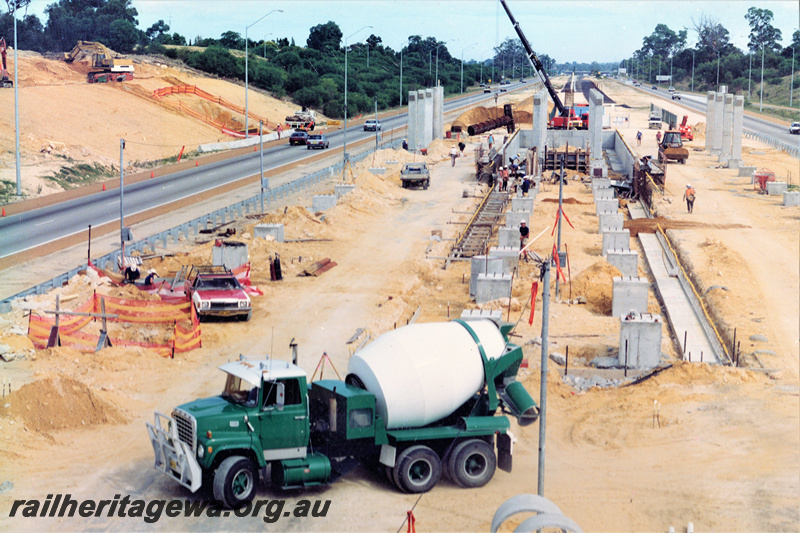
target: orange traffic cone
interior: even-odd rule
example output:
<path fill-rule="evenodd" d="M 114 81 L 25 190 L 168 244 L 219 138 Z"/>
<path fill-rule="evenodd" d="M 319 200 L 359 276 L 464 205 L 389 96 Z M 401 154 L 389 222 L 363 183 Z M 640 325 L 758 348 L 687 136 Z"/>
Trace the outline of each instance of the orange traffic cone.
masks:
<path fill-rule="evenodd" d="M 199 165 L 199 163 L 196 159 L 196 167 L 200 166 Z"/>
<path fill-rule="evenodd" d="M 104 182 L 102 186 L 102 191 L 106 191 L 106 185 Z"/>
<path fill-rule="evenodd" d="M 154 171 L 151 170 L 151 174 L 150 178 L 154 178 Z"/>
<path fill-rule="evenodd" d="M 254 152 L 258 151 L 257 150 L 257 146 L 254 146 Z"/>
<path fill-rule="evenodd" d="M 2 217 L 5 217 L 6 216 L 5 209 L 6 208 L 2 208 Z"/>

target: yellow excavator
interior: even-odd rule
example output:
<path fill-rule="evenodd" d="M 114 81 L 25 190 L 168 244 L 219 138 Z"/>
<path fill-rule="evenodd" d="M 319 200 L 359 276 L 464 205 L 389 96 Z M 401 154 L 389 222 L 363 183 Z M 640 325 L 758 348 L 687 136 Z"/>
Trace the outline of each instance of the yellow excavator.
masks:
<path fill-rule="evenodd" d="M 78 41 L 74 48 L 69 52 L 64 54 L 64 61 L 70 63 L 82 56 L 91 56 L 91 69 L 87 74 L 87 82 L 94 83 L 120 82 L 132 80 L 134 70 L 133 61 L 129 59 L 124 59 L 101 43 L 88 41 Z"/>

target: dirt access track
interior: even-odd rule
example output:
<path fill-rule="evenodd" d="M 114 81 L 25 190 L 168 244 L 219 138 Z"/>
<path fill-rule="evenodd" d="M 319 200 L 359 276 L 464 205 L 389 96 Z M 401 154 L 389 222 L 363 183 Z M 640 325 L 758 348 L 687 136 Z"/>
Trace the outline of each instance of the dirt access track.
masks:
<path fill-rule="evenodd" d="M 350 347 L 344 343 L 361 326 L 375 336 L 403 323 L 420 306 L 420 322 L 441 321 L 474 307 L 467 295 L 468 264 L 458 263 L 443 271 L 441 261 L 424 258 L 433 230 L 442 230 L 443 242 L 434 241 L 429 255 L 441 256 L 466 215 L 485 186 L 475 184 L 472 152 L 484 138 L 469 138 L 467 154 L 452 167 L 446 157 L 450 141 L 435 141 L 426 160 L 433 167 L 430 190 L 401 190 L 397 169 L 384 162 L 414 157 L 406 152 L 380 152 L 376 164 L 391 167 L 383 177 L 356 168 L 357 189 L 321 218 L 297 206 L 269 214 L 262 220 L 286 224 L 287 239 L 319 239 L 314 242 L 277 243 L 249 237 L 253 220 L 239 221 L 240 238 L 249 244 L 254 280 L 266 293 L 254 299 L 254 315 L 250 323 L 204 322 L 202 348 L 168 360 L 141 349 L 109 348 L 93 355 L 62 348 L 38 351 L 0 367 L 13 381 L 13 391 L 0 408 L 0 480 L 14 485 L 0 496 L 0 529 L 18 531 L 107 529 L 222 530 L 263 528 L 263 517 L 160 517 L 155 526 L 135 517 L 41 518 L 7 517 L 16 500 L 45 500 L 48 494 L 70 494 L 73 499 L 111 499 L 117 494 L 147 501 L 208 499 L 206 491 L 193 495 L 155 471 L 144 424 L 156 410 L 168 413 L 176 404 L 219 393 L 224 380 L 215 367 L 244 353 L 290 359 L 289 341 L 294 338 L 300 348 L 300 365 L 311 375 L 325 351 L 341 374 L 346 371 Z M 682 363 L 665 329 L 662 349 L 664 362 L 674 366 L 637 386 L 579 391 L 562 382 L 563 368 L 550 363 L 547 430 L 545 494 L 586 531 L 680 531 L 691 521 L 698 531 L 798 531 L 800 494 L 798 354 L 798 227 L 800 208 L 783 208 L 775 198 L 755 195 L 748 180 L 717 166 L 708 154 L 692 150 L 688 164 L 669 166 L 668 193 L 657 201 L 659 215 L 696 223 L 692 229 L 671 230 L 708 302 L 725 327 L 737 327 L 747 369 Z M 331 500 L 326 518 L 279 517 L 273 529 L 291 531 L 398 531 L 412 507 L 420 531 L 487 531 L 497 506 L 513 495 L 536 492 L 539 424 L 522 428 L 511 422 L 516 441 L 513 473 L 499 472 L 483 489 L 464 490 L 444 481 L 424 496 L 400 494 L 371 469 L 358 467 L 329 486 L 284 492 L 261 486 L 256 498 L 285 500 L 285 511 L 305 500 Z M 573 297 L 586 295 L 588 306 L 554 301 L 550 311 L 550 352 L 570 350 L 570 374 L 595 375 L 587 362 L 617 350 L 620 322 L 605 311 L 612 273 L 603 261 L 590 190 L 575 180 L 565 187 L 566 212 L 575 228 L 564 227 L 563 237 L 569 248 Z M 519 377 L 534 398 L 539 398 L 541 299 L 533 326 L 523 319 L 515 331 L 531 365 Z M 531 223 L 532 236 L 547 231 L 532 247 L 540 256 L 550 252 L 558 189 L 544 184 Z M 621 131 L 632 147 L 637 129 L 645 131 L 649 98 L 628 87 L 608 83 L 602 88 L 618 102 L 630 104 L 631 128 Z M 486 303 L 517 322 L 538 269 L 523 261 L 510 300 Z M 164 275 L 182 264 L 210 260 L 210 242 L 148 264 Z M 796 168 L 796 161 L 745 140 L 744 161 L 760 166 Z M 28 302 L 28 307 L 50 308 L 56 291 L 71 304 L 96 288 L 79 276 L 66 287 Z M 27 339 L 11 332 L 27 323 L 21 308 L 0 318 L 0 343 L 24 346 Z M 328 257 L 339 265 L 318 278 L 297 276 L 305 263 Z M 284 282 L 269 283 L 267 259 L 279 252 L 286 270 Z M 687 180 L 699 191 L 693 215 L 686 215 L 680 196 Z M 640 155 L 655 153 L 655 140 L 647 133 Z M 156 335 L 143 329 L 129 328 L 127 335 Z M 650 310 L 659 313 L 659 303 L 651 295 Z M 640 275 L 647 276 L 646 264 L 640 261 Z M 503 528 L 511 532 L 521 519 Z"/>

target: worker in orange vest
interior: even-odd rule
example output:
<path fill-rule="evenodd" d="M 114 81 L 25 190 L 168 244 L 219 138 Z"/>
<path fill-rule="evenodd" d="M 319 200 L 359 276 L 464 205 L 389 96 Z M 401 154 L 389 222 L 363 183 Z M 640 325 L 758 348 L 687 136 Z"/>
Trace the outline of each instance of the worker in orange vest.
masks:
<path fill-rule="evenodd" d="M 688 213 L 693 213 L 693 206 L 695 199 L 696 193 L 694 189 L 692 188 L 691 184 L 687 184 L 683 199 L 686 200 Z"/>

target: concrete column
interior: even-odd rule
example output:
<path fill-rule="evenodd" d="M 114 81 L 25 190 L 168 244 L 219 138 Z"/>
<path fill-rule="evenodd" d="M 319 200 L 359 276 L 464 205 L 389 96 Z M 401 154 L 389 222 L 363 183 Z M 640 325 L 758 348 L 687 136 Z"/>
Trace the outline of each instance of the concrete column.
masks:
<path fill-rule="evenodd" d="M 718 155 L 721 153 L 722 141 L 723 118 L 724 106 L 724 93 L 719 92 L 715 95 L 714 118 L 714 129 L 712 133 L 712 149 L 711 151 L 712 155 Z"/>
<path fill-rule="evenodd" d="M 511 211 L 526 211 L 530 213 L 534 213 L 534 203 L 535 199 L 530 197 L 526 198 L 512 198 L 511 203 Z"/>
<path fill-rule="evenodd" d="M 494 273 L 504 273 L 504 264 L 502 258 L 496 257 L 491 257 L 484 255 L 479 255 L 471 258 L 471 275 L 469 287 L 469 295 L 474 298 L 475 294 L 475 288 L 479 274 Z"/>
<path fill-rule="evenodd" d="M 443 114 L 443 86 L 438 86 L 433 89 L 433 139 L 442 139 L 444 136 L 444 131 L 443 127 L 444 123 Z"/>
<path fill-rule="evenodd" d="M 606 258 L 607 262 L 618 269 L 624 277 L 638 277 L 638 256 L 637 252 L 629 250 L 619 250 L 613 249 L 608 251 Z"/>
<path fill-rule="evenodd" d="M 707 95 L 706 112 L 706 128 L 704 149 L 710 152 L 712 149 L 712 133 L 714 129 L 715 103 L 715 98 L 716 92 L 712 91 L 708 91 Z"/>
<path fill-rule="evenodd" d="M 731 154 L 729 162 L 729 168 L 738 168 L 742 166 L 742 140 L 743 118 L 743 108 L 744 98 L 741 94 L 734 97 L 733 108 L 733 119 L 731 137 L 732 135 L 731 150 Z"/>
<path fill-rule="evenodd" d="M 618 317 L 628 315 L 629 312 L 643 313 L 647 313 L 648 289 L 648 282 L 646 278 L 632 277 L 614 277 L 612 288 L 612 316 Z"/>
<path fill-rule="evenodd" d="M 614 250 L 622 250 L 626 251 L 630 250 L 630 233 L 628 229 L 624 229 L 621 231 L 603 231 L 602 250 L 602 255 L 606 256 L 609 251 Z"/>
<path fill-rule="evenodd" d="M 407 130 L 407 140 L 410 152 L 416 150 L 418 145 L 417 136 L 417 124 L 416 119 L 417 107 L 417 91 L 409 91 L 408 96 L 408 107 Z"/>
<path fill-rule="evenodd" d="M 518 229 L 522 221 L 526 221 L 526 224 L 530 226 L 530 221 L 531 213 L 527 211 L 507 211 L 506 214 L 506 222 L 505 227 Z"/>
<path fill-rule="evenodd" d="M 726 163 L 730 160 L 731 156 L 732 130 L 733 118 L 733 108 L 734 96 L 730 94 L 725 94 L 724 97 L 722 130 L 722 139 L 721 152 L 718 159 L 722 164 Z"/>
<path fill-rule="evenodd" d="M 619 201 L 616 197 L 612 199 L 603 200 L 596 200 L 595 204 L 596 206 L 596 214 L 598 215 L 601 213 L 614 213 L 618 212 L 619 208 Z"/>
<path fill-rule="evenodd" d="M 543 157 L 544 148 L 546 140 L 547 106 L 547 97 L 545 91 L 541 91 L 533 96 L 533 114 L 532 123 L 533 127 L 532 138 L 532 147 L 536 148 L 539 157 Z"/>
<path fill-rule="evenodd" d="M 498 247 L 494 247 L 490 248 L 489 255 L 490 260 L 494 258 L 501 258 L 503 261 L 503 268 L 505 273 L 510 273 L 519 266 L 519 246 L 514 247 L 508 247 L 504 248 Z"/>
<path fill-rule="evenodd" d="M 512 278 L 511 274 L 479 274 L 477 280 L 475 291 L 476 304 L 482 304 L 500 298 L 509 298 L 512 284 Z"/>
<path fill-rule="evenodd" d="M 603 212 L 598 214 L 598 232 L 602 234 L 607 231 L 622 231 L 624 223 L 623 214 L 618 212 Z"/>
<path fill-rule="evenodd" d="M 312 212 L 317 213 L 330 209 L 336 206 L 337 201 L 337 197 L 334 195 L 316 195 L 312 197 Z"/>
<path fill-rule="evenodd" d="M 589 120 L 588 139 L 590 155 L 590 175 L 595 176 L 598 170 L 602 174 L 601 177 L 607 176 L 607 169 L 603 155 L 602 144 L 603 94 L 593 88 L 589 93 Z"/>
<path fill-rule="evenodd" d="M 498 229 L 498 247 L 515 247 L 519 246 L 519 240 L 520 234 L 518 228 L 506 228 L 502 227 Z"/>
<path fill-rule="evenodd" d="M 425 141 L 426 137 L 425 128 L 425 90 L 417 90 L 417 111 L 415 115 L 417 144 L 416 149 L 426 148 L 427 146 Z"/>
<path fill-rule="evenodd" d="M 594 201 L 596 202 L 599 200 L 609 200 L 614 199 L 614 192 L 612 188 L 608 187 L 609 188 L 598 188 L 594 189 L 593 193 Z"/>
<path fill-rule="evenodd" d="M 789 192 L 788 191 L 783 193 L 783 206 L 796 206 L 800 205 L 800 191 Z"/>
<path fill-rule="evenodd" d="M 619 356 L 619 364 L 623 366 L 627 363 L 628 368 L 647 369 L 656 367 L 660 362 L 661 346 L 663 323 L 660 315 L 653 315 L 644 313 L 629 317 L 625 316 L 621 317 Z"/>
<path fill-rule="evenodd" d="M 423 138 L 424 147 L 427 147 L 431 143 L 434 138 L 433 134 L 434 112 L 433 89 L 425 89 L 424 111 Z"/>
<path fill-rule="evenodd" d="M 262 224 L 254 225 L 254 238 L 263 238 L 268 235 L 274 236 L 276 242 L 284 242 L 284 224 L 267 224 Z"/>

